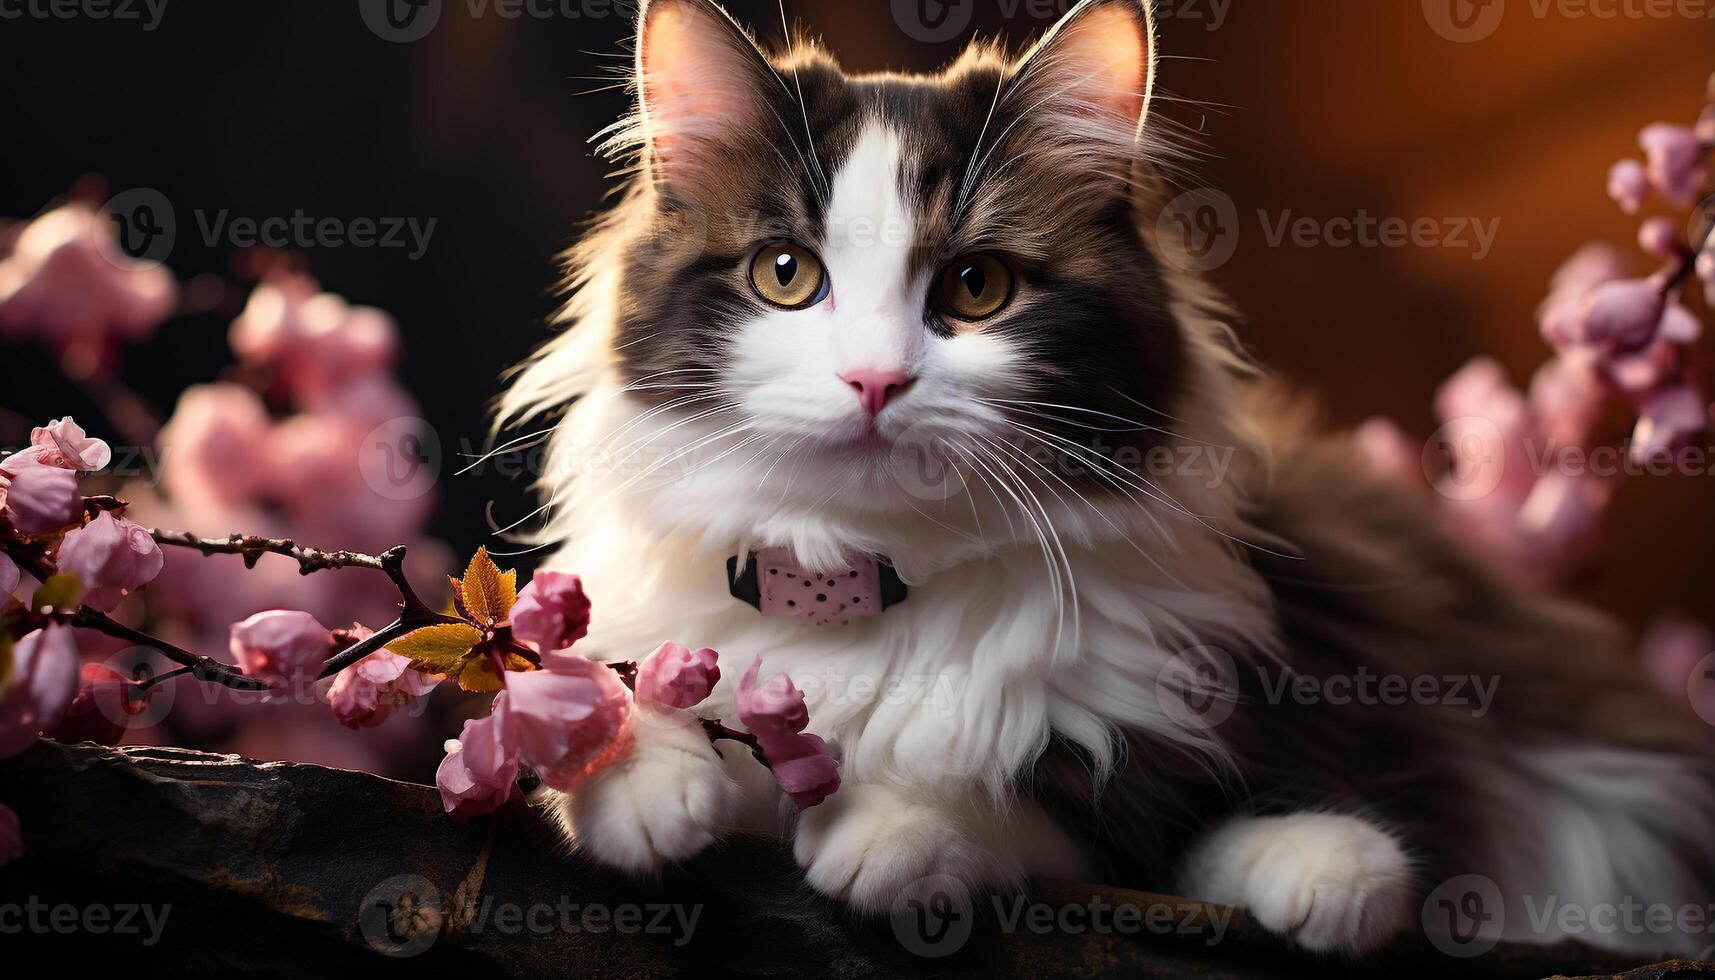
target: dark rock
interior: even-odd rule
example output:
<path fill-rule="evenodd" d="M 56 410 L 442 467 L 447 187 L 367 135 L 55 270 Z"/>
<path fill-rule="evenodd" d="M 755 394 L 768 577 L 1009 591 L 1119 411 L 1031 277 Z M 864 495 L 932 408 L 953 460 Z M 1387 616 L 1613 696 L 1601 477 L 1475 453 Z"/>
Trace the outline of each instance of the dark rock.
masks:
<path fill-rule="evenodd" d="M 635 882 L 571 856 L 541 818 L 522 803 L 460 826 L 444 816 L 434 789 L 351 772 L 166 748 L 69 746 L 44 740 L 24 755 L 0 762 L 0 798 L 21 816 L 27 855 L 0 870 L 0 931 L 8 963 L 33 946 L 68 966 L 114 965 L 131 975 L 223 975 L 236 971 L 293 977 L 456 972 L 466 977 L 725 975 L 798 977 L 1116 975 L 1231 980 L 1281 976 L 1530 977 L 1616 973 L 1633 965 L 1584 947 L 1501 946 L 1481 958 L 1451 960 L 1417 939 L 1364 966 L 1292 953 L 1231 910 L 1119 888 L 1045 882 L 1030 900 L 995 898 L 975 918 L 941 916 L 936 908 L 909 910 L 892 920 L 862 921 L 808 891 L 784 846 L 762 836 L 734 838 L 658 882 Z M 1698 977 L 1693 964 L 1667 964 L 1627 977 Z M 156 919 L 130 912 L 130 905 L 148 906 Z"/>

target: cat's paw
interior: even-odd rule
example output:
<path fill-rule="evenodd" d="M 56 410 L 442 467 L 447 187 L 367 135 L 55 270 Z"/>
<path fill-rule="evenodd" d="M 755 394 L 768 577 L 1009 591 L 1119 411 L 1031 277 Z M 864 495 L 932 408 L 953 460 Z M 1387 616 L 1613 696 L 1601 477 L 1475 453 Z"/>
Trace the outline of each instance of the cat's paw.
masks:
<path fill-rule="evenodd" d="M 802 813 L 794 838 L 794 853 L 812 887 L 823 894 L 846 902 L 863 913 L 882 913 L 898 907 L 899 902 L 940 896 L 967 908 L 973 889 L 1002 881 L 995 858 L 974 840 L 972 831 L 944 806 L 885 786 L 859 783 L 847 785 L 823 803 Z"/>
<path fill-rule="evenodd" d="M 1409 923 L 1412 903 L 1411 862 L 1393 836 L 1358 818 L 1328 814 L 1300 814 L 1287 816 L 1233 819 L 1200 843 L 1194 851 L 1184 873 L 1183 893 L 1195 899 L 1244 907 L 1263 926 L 1312 951 L 1362 954 L 1381 946 Z"/>
<path fill-rule="evenodd" d="M 698 721 L 687 712 L 639 704 L 633 749 L 624 757 L 599 772 L 573 794 L 558 801 L 561 820 L 579 850 L 603 864 L 631 872 L 653 873 L 670 863 L 695 856 L 715 840 L 730 808 L 736 788 Z"/>

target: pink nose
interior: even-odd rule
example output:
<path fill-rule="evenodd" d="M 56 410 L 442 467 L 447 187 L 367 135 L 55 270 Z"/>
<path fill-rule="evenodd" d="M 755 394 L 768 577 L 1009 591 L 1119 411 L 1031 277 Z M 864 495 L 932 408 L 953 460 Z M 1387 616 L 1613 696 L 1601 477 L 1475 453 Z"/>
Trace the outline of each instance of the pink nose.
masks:
<path fill-rule="evenodd" d="M 887 370 L 871 368 L 859 368 L 847 372 L 840 377 L 856 392 L 865 411 L 872 417 L 878 415 L 893 397 L 902 393 L 916 380 L 901 370 Z"/>

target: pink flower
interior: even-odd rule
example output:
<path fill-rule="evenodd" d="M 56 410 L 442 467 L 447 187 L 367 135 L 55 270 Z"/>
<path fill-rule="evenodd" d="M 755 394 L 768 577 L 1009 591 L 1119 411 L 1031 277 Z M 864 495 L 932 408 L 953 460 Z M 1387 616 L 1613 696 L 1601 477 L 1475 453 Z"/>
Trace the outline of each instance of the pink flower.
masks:
<path fill-rule="evenodd" d="M 1537 578 L 1550 579 L 1575 569 L 1594 551 L 1599 539 L 1600 523 L 1613 489 L 1611 483 L 1585 473 L 1575 473 L 1549 472 L 1537 482 L 1517 515 L 1517 530 L 1521 540 L 1522 562 Z"/>
<path fill-rule="evenodd" d="M 1647 279 L 1616 280 L 1597 286 L 1587 294 L 1581 306 L 1581 329 L 1574 338 L 1577 342 L 1630 349 L 1641 347 L 1653 336 L 1665 311 L 1665 301 L 1659 288 Z"/>
<path fill-rule="evenodd" d="M 1690 204 L 1704 180 L 1703 160 L 1705 152 L 1692 128 L 1664 123 L 1657 123 L 1645 128 L 1639 135 L 1639 144 L 1645 150 L 1648 160 L 1647 172 L 1650 183 L 1670 202 L 1682 206 Z"/>
<path fill-rule="evenodd" d="M 10 677 L 0 691 L 0 759 L 15 755 L 29 747 L 41 732 L 59 724 L 77 692 L 80 662 L 71 627 L 56 624 L 31 632 L 15 644 Z"/>
<path fill-rule="evenodd" d="M 716 651 L 706 648 L 693 651 L 683 645 L 665 642 L 639 666 L 635 684 L 636 698 L 682 709 L 689 708 L 706 699 L 720 678 Z"/>
<path fill-rule="evenodd" d="M 116 519 L 110 512 L 103 512 L 82 528 L 67 533 L 59 550 L 58 571 L 76 575 L 85 593 L 84 602 L 97 609 L 110 612 L 129 593 L 148 584 L 160 573 L 164 563 L 162 552 L 147 530 L 128 520 Z"/>
<path fill-rule="evenodd" d="M 809 719 L 803 695 L 785 674 L 777 675 L 759 686 L 757 682 L 762 659 L 759 655 L 742 678 L 734 696 L 734 706 L 740 720 L 756 737 L 768 759 L 775 779 L 800 810 L 816 805 L 839 789 L 840 781 L 837 765 L 821 737 L 803 732 Z"/>
<path fill-rule="evenodd" d="M 171 313 L 176 302 L 177 284 L 164 268 L 130 258 L 119 248 L 114 221 L 84 204 L 69 204 L 39 216 L 21 232 L 10 255 L 0 262 L 0 336 L 13 340 L 36 338 L 60 353 L 75 352 L 85 365 L 98 365 L 112 342 L 145 339 Z"/>
<path fill-rule="evenodd" d="M 269 474 L 265 444 L 272 424 L 265 407 L 250 389 L 238 384 L 219 383 L 193 386 L 182 392 L 173 414 L 157 437 L 162 461 L 161 481 L 176 502 L 188 507 L 234 504 L 252 499 L 267 485 Z"/>
<path fill-rule="evenodd" d="M 21 856 L 24 851 L 19 820 L 15 812 L 0 803 L 0 867 Z"/>
<path fill-rule="evenodd" d="M 367 307 L 352 307 L 340 296 L 322 292 L 314 280 L 298 274 L 266 280 L 257 287 L 231 329 L 230 344 L 239 358 L 270 367 L 289 395 L 298 401 L 319 399 L 355 380 L 371 375 L 389 366 L 398 352 L 397 328 L 386 313 Z"/>
<path fill-rule="evenodd" d="M 268 495 L 279 502 L 299 526 L 313 526 L 320 535 L 358 548 L 383 549 L 418 533 L 434 502 L 432 490 L 438 474 L 435 468 L 401 455 L 407 448 L 377 438 L 372 421 L 335 415 L 299 413 L 273 426 L 264 454 L 270 463 Z"/>
<path fill-rule="evenodd" d="M 21 580 L 21 571 L 11 558 L 0 552 L 0 607 L 4 607 L 6 599 L 13 595 Z M 3 503 L 3 497 L 0 497 L 0 503 Z"/>
<path fill-rule="evenodd" d="M 150 691 L 134 680 L 100 663 L 85 663 L 82 667 L 78 691 L 60 722 L 46 732 L 47 736 L 63 743 L 90 742 L 106 745 L 117 745 L 122 741 L 132 719 L 147 709 Z"/>
<path fill-rule="evenodd" d="M 1691 384 L 1683 384 L 1660 391 L 1648 397 L 1640 408 L 1640 416 L 1632 434 L 1631 455 L 1634 460 L 1641 462 L 1673 453 L 1684 446 L 1691 437 L 1706 430 L 1710 424 L 1710 406 L 1699 391 Z"/>
<path fill-rule="evenodd" d="M 1528 402 L 1536 428 L 1551 441 L 1561 446 L 1583 446 L 1601 416 L 1603 409 L 1603 390 L 1599 379 L 1586 363 L 1563 357 L 1546 363 L 1532 379 L 1528 394 Z"/>
<path fill-rule="evenodd" d="M 245 675 L 266 679 L 277 686 L 291 681 L 313 677 L 331 652 L 333 638 L 330 632 L 305 611 L 272 610 L 256 614 L 230 627 L 229 649 Z"/>
<path fill-rule="evenodd" d="M 510 798 L 515 790 L 519 763 L 516 750 L 508 747 L 501 738 L 501 720 L 497 714 L 465 722 L 460 740 L 448 740 L 445 746 L 447 754 L 438 768 L 436 778 L 445 811 L 460 821 L 496 810 Z"/>
<path fill-rule="evenodd" d="M 56 531 L 80 520 L 83 513 L 83 501 L 74 471 L 41 463 L 33 457 L 19 458 L 25 454 L 19 454 L 0 464 L 0 469 L 10 480 L 6 489 L 4 514 L 20 532 L 32 534 L 44 534 Z"/>
<path fill-rule="evenodd" d="M 1549 294 L 1537 311 L 1544 338 L 1553 346 L 1562 347 L 1573 342 L 1575 332 L 1581 331 L 1580 308 L 1585 295 L 1596 286 L 1624 277 L 1629 272 L 1627 258 L 1613 246 L 1603 243 L 1592 243 L 1584 246 L 1564 263 L 1552 277 Z"/>
<path fill-rule="evenodd" d="M 543 570 L 537 573 L 519 594 L 510 616 L 514 637 L 543 651 L 553 651 L 567 648 L 586 635 L 589 623 L 590 604 L 577 575 Z"/>
<path fill-rule="evenodd" d="M 1715 651 L 1715 637 L 1703 624 L 1678 616 L 1662 616 L 1651 624 L 1640 641 L 1640 664 L 1661 691 L 1677 701 L 1690 691 L 1693 672 L 1703 659 Z M 1715 711 L 1715 703 L 1709 706 Z"/>
<path fill-rule="evenodd" d="M 506 674 L 506 688 L 496 699 L 494 713 L 500 720 L 504 743 L 516 748 L 520 762 L 533 768 L 549 787 L 568 792 L 630 748 L 632 695 L 611 669 L 573 654 L 545 656 L 545 670 Z"/>
<path fill-rule="evenodd" d="M 1648 174 L 1644 165 L 1634 159 L 1624 159 L 1613 165 L 1609 172 L 1607 182 L 1608 196 L 1627 214 L 1636 214 L 1640 210 L 1649 185 Z"/>
<path fill-rule="evenodd" d="M 327 693 L 336 720 L 352 729 L 376 726 L 384 722 L 395 707 L 403 706 L 432 691 L 441 679 L 410 668 L 410 660 L 383 649 L 338 672 Z M 366 628 L 358 627 L 352 631 L 355 638 L 360 640 L 371 634 Z"/>
<path fill-rule="evenodd" d="M 1492 505 L 1523 499 L 1533 481 L 1525 439 L 1530 435 L 1529 419 L 1523 395 L 1507 380 L 1504 369 L 1490 358 L 1476 358 L 1442 384 L 1435 397 L 1435 411 L 1444 424 L 1440 432 L 1452 454 L 1450 470 L 1438 487 L 1450 500 L 1487 501 Z"/>
<path fill-rule="evenodd" d="M 93 472 L 105 468 L 111 460 L 111 449 L 104 440 L 90 437 L 69 415 L 44 426 L 32 429 L 30 448 L 12 458 L 27 457 L 47 465 L 82 472 Z"/>
<path fill-rule="evenodd" d="M 1638 241 L 1640 248 L 1652 255 L 1662 258 L 1676 258 L 1685 246 L 1681 238 L 1680 230 L 1672 220 L 1661 216 L 1650 217 L 1640 225 Z"/>

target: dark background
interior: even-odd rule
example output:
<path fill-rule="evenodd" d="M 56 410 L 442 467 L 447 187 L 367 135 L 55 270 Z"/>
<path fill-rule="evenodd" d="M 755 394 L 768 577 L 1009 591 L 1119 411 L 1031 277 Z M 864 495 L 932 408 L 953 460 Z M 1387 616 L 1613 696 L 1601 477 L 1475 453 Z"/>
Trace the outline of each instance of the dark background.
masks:
<path fill-rule="evenodd" d="M 229 270 L 231 247 L 204 243 L 191 212 L 344 218 L 398 216 L 438 220 L 426 255 L 413 262 L 402 248 L 314 248 L 304 258 L 328 289 L 396 314 L 406 339 L 403 381 L 423 402 L 449 453 L 482 442 L 499 375 L 539 341 L 555 301 L 555 256 L 612 186 L 587 141 L 623 109 L 625 93 L 609 89 L 631 25 L 619 6 L 596 0 L 546 18 L 473 14 L 469 0 L 447 0 L 435 30 L 415 43 L 390 43 L 365 26 L 356 0 L 169 0 L 157 29 L 84 17 L 0 19 L 0 74 L 6 85 L 0 140 L 0 216 L 28 217 L 86 173 L 105 175 L 113 190 L 156 188 L 174 204 L 179 234 L 168 264 L 182 277 Z M 1630 242 L 1635 228 L 1604 200 L 1602 176 L 1646 122 L 1691 119 L 1715 58 L 1715 20 L 1689 16 L 1604 19 L 1534 0 L 1511 0 L 1493 36 L 1463 44 L 1438 35 L 1419 0 L 1232 0 L 1217 30 L 1213 0 L 1173 0 L 1163 19 L 1163 86 L 1177 101 L 1166 110 L 1205 133 L 1198 180 L 1231 194 L 1240 215 L 1238 250 L 1213 276 L 1248 315 L 1243 336 L 1275 370 L 1319 394 L 1331 422 L 1346 425 L 1378 413 L 1426 435 L 1433 387 L 1475 353 L 1497 355 L 1521 382 L 1546 355 L 1531 314 L 1559 260 L 1591 237 Z M 1620 494 L 1604 565 L 1578 591 L 1637 622 L 1668 606 L 1711 617 L 1713 478 L 1636 478 Z M 1323 218 L 1358 215 L 1500 219 L 1494 252 L 1476 262 L 1468 249 L 1268 247 L 1256 210 Z M 789 0 L 787 15 L 825 38 L 851 70 L 932 69 L 957 54 L 959 42 L 925 43 L 903 29 L 885 0 Z M 177 320 L 127 358 L 123 376 L 165 410 L 184 385 L 211 379 L 227 361 L 224 315 Z M 483 542 L 488 502 L 505 523 L 528 508 L 524 484 L 493 473 L 443 481 L 437 532 L 462 553 Z M 93 418 L 88 402 L 36 349 L 5 348 L 2 426 L 67 412 Z M 968 0 L 975 28 L 1021 40 L 1051 24 L 1045 0 Z M 730 4 L 768 42 L 781 38 L 780 12 L 772 3 Z"/>

